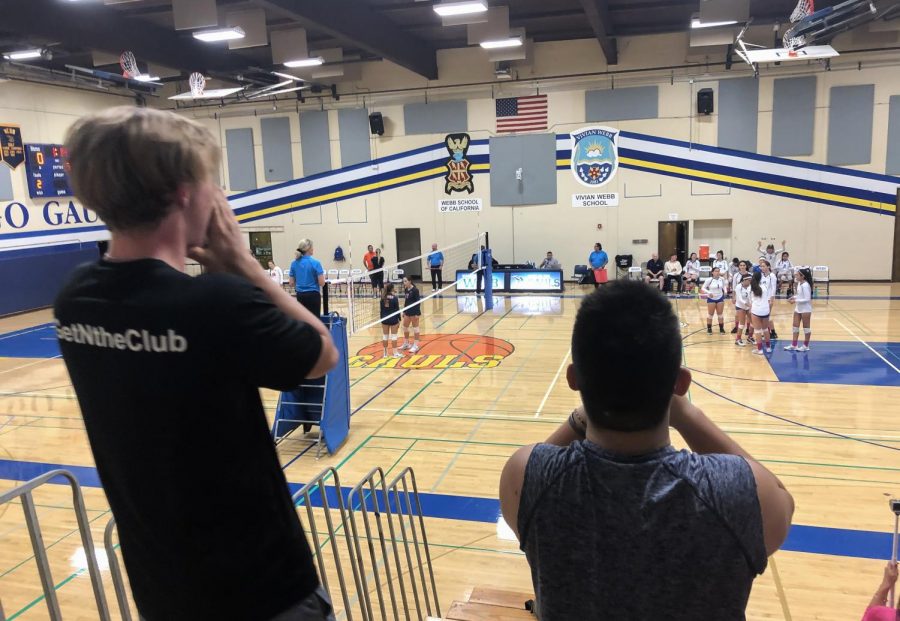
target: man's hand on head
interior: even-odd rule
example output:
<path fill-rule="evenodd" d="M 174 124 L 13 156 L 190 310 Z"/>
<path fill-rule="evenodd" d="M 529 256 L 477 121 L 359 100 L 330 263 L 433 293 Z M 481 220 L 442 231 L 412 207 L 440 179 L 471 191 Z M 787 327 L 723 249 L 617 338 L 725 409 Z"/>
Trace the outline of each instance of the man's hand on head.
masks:
<path fill-rule="evenodd" d="M 236 218 L 223 192 L 219 190 L 210 218 L 207 233 L 207 241 L 204 247 L 195 246 L 188 249 L 188 256 L 202 264 L 209 272 L 224 272 L 247 276 L 258 270 L 258 264 L 247 252 L 243 242 L 243 236 Z"/>

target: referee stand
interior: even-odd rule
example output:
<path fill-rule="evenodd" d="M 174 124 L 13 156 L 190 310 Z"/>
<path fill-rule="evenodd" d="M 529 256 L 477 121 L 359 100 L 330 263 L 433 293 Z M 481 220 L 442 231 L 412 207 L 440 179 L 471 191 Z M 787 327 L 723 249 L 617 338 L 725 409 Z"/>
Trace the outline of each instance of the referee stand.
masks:
<path fill-rule="evenodd" d="M 334 454 L 348 437 L 350 422 L 350 392 L 347 320 L 336 313 L 331 313 L 320 318 L 328 328 L 339 354 L 338 364 L 320 380 L 307 380 L 297 388 L 291 391 L 282 392 L 279 397 L 272 429 L 273 439 L 277 445 L 294 434 L 299 426 L 320 427 L 316 439 L 302 439 L 313 444 L 304 451 L 316 446 L 316 459 L 320 458 L 323 444 L 329 454 Z"/>

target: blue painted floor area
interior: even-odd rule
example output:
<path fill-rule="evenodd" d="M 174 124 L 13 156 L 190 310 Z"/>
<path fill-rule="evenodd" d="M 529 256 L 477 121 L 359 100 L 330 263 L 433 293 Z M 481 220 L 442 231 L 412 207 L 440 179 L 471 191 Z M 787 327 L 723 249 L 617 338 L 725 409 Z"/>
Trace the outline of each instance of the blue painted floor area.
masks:
<path fill-rule="evenodd" d="M 779 381 L 797 383 L 834 384 L 869 386 L 900 386 L 900 373 L 889 365 L 900 368 L 900 343 L 869 343 L 867 344 L 891 364 L 886 362 L 864 344 L 857 341 L 811 341 L 811 351 L 804 353 L 784 351 L 783 347 L 791 342 L 782 338 L 773 343 L 773 352 L 769 358 L 769 362 Z"/>
<path fill-rule="evenodd" d="M 804 525 L 794 525 L 782 549 L 788 551 L 879 560 L 889 560 L 891 553 L 892 534 L 886 532 L 851 530 Z M 499 501 L 491 498 L 461 496 L 429 493 L 419 493 L 423 513 L 427 517 L 496 524 L 500 515 Z M 70 470 L 84 487 L 101 488 L 96 469 L 91 467 L 8 460 L 0 460 L 0 479 L 23 481 L 28 480 L 55 469 Z M 288 483 L 292 494 L 304 485 L 300 483 Z M 321 506 L 321 498 L 312 494 L 311 499 L 314 506 Z M 331 507 L 335 505 L 333 488 L 328 488 Z M 343 487 L 342 493 L 346 500 L 351 488 Z M 66 484 L 62 478 L 53 483 Z M 371 500 L 367 504 L 371 509 Z"/>
<path fill-rule="evenodd" d="M 60 355 L 59 349 L 53 325 L 48 323 L 0 335 L 0 357 L 33 358 L 52 358 Z"/>

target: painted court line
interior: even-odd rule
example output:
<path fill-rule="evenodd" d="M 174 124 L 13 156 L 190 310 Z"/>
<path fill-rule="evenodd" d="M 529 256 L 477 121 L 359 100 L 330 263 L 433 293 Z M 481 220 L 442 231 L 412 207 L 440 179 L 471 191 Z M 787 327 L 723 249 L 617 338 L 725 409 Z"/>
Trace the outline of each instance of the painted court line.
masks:
<path fill-rule="evenodd" d="M 8 373 L 19 370 L 39 364 L 43 363 L 47 361 L 56 359 L 61 358 L 61 353 L 52 357 L 48 358 L 41 359 L 37 361 L 29 363 L 1 371 L 0 370 L 0 374 Z"/>
<path fill-rule="evenodd" d="M 887 560 L 890 556 L 892 534 L 887 532 L 846 529 L 794 524 L 781 550 L 816 554 L 882 560 Z M 499 501 L 495 498 L 454 495 L 419 492 L 424 517 L 495 524 L 500 516 Z M 83 487 L 100 488 L 99 477 L 95 468 L 60 464 L 6 460 L 0 459 L 0 479 L 25 481 L 57 468 L 67 469 L 75 475 Z M 304 484 L 291 482 L 289 486 L 291 493 L 298 491 Z M 321 507 L 321 500 L 315 494 L 312 498 L 314 506 Z M 333 487 L 328 487 L 325 492 L 331 497 L 334 493 Z M 351 488 L 345 486 L 342 491 L 345 499 Z M 54 479 L 51 483 L 60 484 L 65 482 Z M 335 507 L 336 497 L 330 504 Z"/>
<path fill-rule="evenodd" d="M 551 393 L 557 382 L 562 371 L 566 364 L 571 353 L 571 347 L 570 347 L 563 359 L 553 379 L 548 387 L 542 400 L 537 410 L 534 415 L 535 418 L 539 417 Z"/>
<path fill-rule="evenodd" d="M 900 369 L 889 361 L 865 341 L 859 337 L 838 319 L 831 317 L 837 323 L 853 337 L 867 348 L 889 366 L 900 375 Z"/>

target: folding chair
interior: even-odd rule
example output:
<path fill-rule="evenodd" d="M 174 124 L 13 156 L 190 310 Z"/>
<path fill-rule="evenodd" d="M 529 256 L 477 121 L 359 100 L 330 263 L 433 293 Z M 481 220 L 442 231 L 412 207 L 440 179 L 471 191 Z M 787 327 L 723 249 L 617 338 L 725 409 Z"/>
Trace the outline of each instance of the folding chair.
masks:
<path fill-rule="evenodd" d="M 630 280 L 635 280 L 640 281 L 643 277 L 642 273 L 643 271 L 641 267 L 636 266 L 628 267 L 627 278 Z"/>
<path fill-rule="evenodd" d="M 812 291 L 815 295 L 818 287 L 824 285 L 827 295 L 830 295 L 830 271 L 828 266 L 820 265 L 812 267 Z"/>

